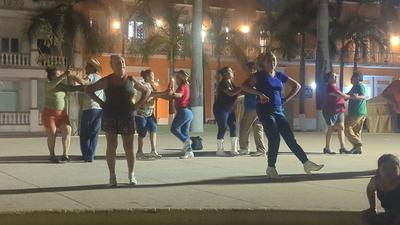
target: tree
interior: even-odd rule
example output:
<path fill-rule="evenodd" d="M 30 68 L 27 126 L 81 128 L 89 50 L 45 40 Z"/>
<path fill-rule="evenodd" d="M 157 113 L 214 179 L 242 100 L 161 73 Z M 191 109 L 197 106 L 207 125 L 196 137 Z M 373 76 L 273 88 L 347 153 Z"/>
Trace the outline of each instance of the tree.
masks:
<path fill-rule="evenodd" d="M 171 79 L 175 69 L 175 63 L 178 56 L 186 57 L 190 55 L 191 49 L 190 40 L 191 40 L 189 35 L 185 29 L 184 23 L 180 21 L 184 8 L 176 9 L 173 4 L 169 4 L 165 7 L 166 13 L 163 19 L 166 23 L 165 26 L 157 27 L 155 32 L 151 33 L 150 34 L 143 44 L 136 49 L 128 49 L 129 53 L 134 54 L 141 54 L 143 62 L 147 63 L 152 55 L 159 53 L 167 54 L 167 56 L 169 63 L 169 76 Z M 173 115 L 174 114 L 173 101 L 170 101 L 169 108 L 169 121 L 172 121 Z"/>
<path fill-rule="evenodd" d="M 74 66 L 74 51 L 76 42 L 79 34 L 83 34 L 83 38 L 89 53 L 91 50 L 96 51 L 99 49 L 90 49 L 90 46 L 100 46 L 92 43 L 98 43 L 101 39 L 98 32 L 93 30 L 89 22 L 89 19 L 81 12 L 77 9 L 77 5 L 89 2 L 96 4 L 105 8 L 100 0 L 66 0 L 64 1 L 55 1 L 55 7 L 45 10 L 32 18 L 32 22 L 29 26 L 26 33 L 28 38 L 31 42 L 40 37 L 45 37 L 45 42 L 48 47 L 55 47 L 59 55 L 62 55 L 66 57 L 67 65 Z"/>
<path fill-rule="evenodd" d="M 273 36 L 279 43 L 279 49 L 285 57 L 289 60 L 300 54 L 300 83 L 303 88 L 305 87 L 305 81 L 306 77 L 305 70 L 305 54 L 306 36 L 315 33 L 314 23 L 317 13 L 316 5 L 314 1 L 310 2 L 309 0 L 288 0 L 285 5 L 277 14 L 275 18 L 271 17 L 272 21 L 270 27 Z M 300 124 L 300 129 L 304 130 L 305 128 L 304 124 L 305 112 L 305 100 L 304 89 L 300 92 L 299 111 L 300 115 L 299 116 L 301 121 Z"/>
<path fill-rule="evenodd" d="M 387 48 L 388 41 L 386 35 L 387 28 L 384 22 L 379 20 L 369 19 L 358 16 L 354 16 L 348 18 L 343 22 L 335 20 L 332 25 L 331 38 L 333 42 L 339 40 L 341 44 L 339 48 L 340 74 L 340 88 L 343 89 L 343 74 L 345 59 L 345 57 L 348 53 L 351 47 L 354 47 L 353 64 L 353 71 L 357 71 L 360 58 L 366 58 L 370 49 L 371 42 L 377 45 L 380 50 L 381 54 L 384 53 Z"/>
<path fill-rule="evenodd" d="M 202 10 L 203 6 L 202 4 L 202 0 L 194 0 L 193 6 L 192 39 L 192 47 L 193 45 L 192 54 L 192 82 L 190 87 L 191 89 L 191 106 L 193 111 L 194 117 L 192 124 L 192 131 L 197 132 L 203 132 L 204 112 L 204 108 L 203 87 L 204 83 L 203 82 L 203 50 L 201 33 L 202 29 Z"/>

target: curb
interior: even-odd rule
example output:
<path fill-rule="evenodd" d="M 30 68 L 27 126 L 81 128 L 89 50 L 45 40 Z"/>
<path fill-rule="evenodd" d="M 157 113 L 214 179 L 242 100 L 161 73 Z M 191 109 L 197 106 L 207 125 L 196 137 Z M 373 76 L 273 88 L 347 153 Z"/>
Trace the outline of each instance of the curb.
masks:
<path fill-rule="evenodd" d="M 0 213 L 0 220 L 2 225 L 125 225 L 129 224 L 148 225 L 162 224 L 163 225 L 217 225 L 215 224 L 227 225 L 304 225 L 362 225 L 360 212 L 324 211 L 306 211 L 284 210 L 252 209 L 128 209 L 126 210 L 99 210 L 53 211 L 32 211 L 22 212 Z"/>

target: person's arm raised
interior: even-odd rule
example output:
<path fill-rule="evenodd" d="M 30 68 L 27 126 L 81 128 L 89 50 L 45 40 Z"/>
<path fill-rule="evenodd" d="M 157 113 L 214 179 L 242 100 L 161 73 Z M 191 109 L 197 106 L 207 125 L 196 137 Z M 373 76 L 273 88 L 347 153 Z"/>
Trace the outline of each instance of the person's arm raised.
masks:
<path fill-rule="evenodd" d="M 151 92 L 151 90 L 140 82 L 134 77 L 132 77 L 132 81 L 134 85 L 135 89 L 136 89 L 142 93 L 140 100 L 138 101 L 137 102 L 135 107 L 138 108 L 145 103 L 150 96 Z"/>
<path fill-rule="evenodd" d="M 242 84 L 241 89 L 242 91 L 259 96 L 260 97 L 260 101 L 263 103 L 269 102 L 270 99 L 263 93 L 259 91 L 254 88 L 256 84 L 256 78 L 253 76 L 252 76 L 249 78 Z"/>

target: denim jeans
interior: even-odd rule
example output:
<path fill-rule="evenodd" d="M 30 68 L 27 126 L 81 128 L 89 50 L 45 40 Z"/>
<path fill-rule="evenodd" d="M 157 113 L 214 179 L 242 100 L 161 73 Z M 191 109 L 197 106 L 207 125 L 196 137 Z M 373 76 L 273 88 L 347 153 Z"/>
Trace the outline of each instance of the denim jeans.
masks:
<path fill-rule="evenodd" d="M 280 135 L 281 135 L 290 149 L 302 163 L 305 163 L 308 159 L 304 151 L 301 147 L 297 142 L 282 109 L 278 108 L 270 112 L 265 112 L 265 110 L 257 110 L 258 117 L 262 124 L 268 140 L 268 167 L 275 167 L 276 162 L 279 149 L 280 141 Z"/>
<path fill-rule="evenodd" d="M 88 110 L 84 110 L 82 114 L 81 122 L 80 127 L 80 143 L 82 155 L 85 160 L 93 160 L 95 155 L 99 132 L 100 132 L 101 125 L 102 109 L 90 109 Z"/>
<path fill-rule="evenodd" d="M 213 109 L 214 116 L 216 120 L 218 128 L 217 139 L 224 139 L 224 136 L 227 129 L 229 126 L 230 136 L 231 137 L 237 137 L 236 129 L 237 131 L 236 122 L 236 118 L 235 114 L 233 110 L 229 110 L 223 109 L 214 104 Z"/>
<path fill-rule="evenodd" d="M 179 139 L 183 142 L 190 140 L 189 132 L 191 121 L 192 123 L 193 118 L 193 114 L 191 110 L 187 108 L 182 108 L 184 109 L 179 109 L 176 113 L 176 114 L 172 123 L 170 131 Z"/>
<path fill-rule="evenodd" d="M 155 118 L 154 115 L 150 115 L 152 116 L 135 116 L 136 129 L 140 137 L 145 137 L 147 133 L 147 132 L 152 133 L 156 133 L 157 131 L 157 123 Z"/>

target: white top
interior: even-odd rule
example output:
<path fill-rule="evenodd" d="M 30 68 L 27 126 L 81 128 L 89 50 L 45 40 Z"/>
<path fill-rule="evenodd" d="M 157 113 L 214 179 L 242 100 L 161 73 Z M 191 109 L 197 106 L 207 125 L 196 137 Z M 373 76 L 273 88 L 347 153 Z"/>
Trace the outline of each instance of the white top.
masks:
<path fill-rule="evenodd" d="M 83 100 L 83 105 L 82 110 L 97 109 L 101 109 L 101 108 L 98 103 L 97 103 L 88 96 L 86 95 L 84 95 Z M 102 78 L 101 76 L 96 73 L 92 73 L 88 75 L 88 84 L 92 84 L 96 82 Z M 95 96 L 96 94 L 100 99 L 104 101 L 105 99 L 104 91 L 102 90 L 100 90 L 95 92 Z"/>

